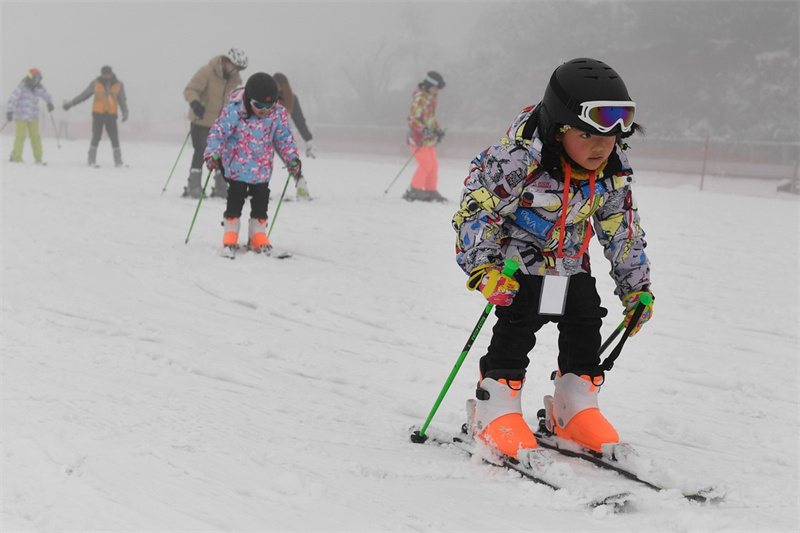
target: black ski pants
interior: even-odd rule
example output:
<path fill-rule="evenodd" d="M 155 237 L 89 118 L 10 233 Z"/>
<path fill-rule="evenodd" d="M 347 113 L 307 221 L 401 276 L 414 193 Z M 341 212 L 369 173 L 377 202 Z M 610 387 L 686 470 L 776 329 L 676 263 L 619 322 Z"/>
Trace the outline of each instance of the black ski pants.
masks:
<path fill-rule="evenodd" d="M 192 123 L 190 129 L 190 133 L 194 150 L 190 169 L 202 169 L 204 165 L 204 161 L 203 156 L 206 148 L 208 135 L 210 131 L 210 127 L 202 126 Z"/>
<path fill-rule="evenodd" d="M 564 316 L 539 315 L 538 309 L 543 277 L 531 275 L 518 275 L 514 278 L 520 283 L 520 288 L 510 306 L 496 306 L 495 311 L 497 321 L 493 329 L 493 335 L 486 355 L 480 361 L 482 375 L 491 370 L 517 371 L 526 369 L 530 361 L 528 355 L 536 344 L 536 334 L 546 323 L 556 323 L 559 331 L 558 344 L 558 366 L 562 373 L 597 374 L 600 359 L 597 353 L 601 344 L 601 334 L 602 318 L 607 315 L 607 310 L 601 306 L 601 300 L 596 289 L 596 280 L 589 274 L 578 274 L 570 277 Z"/>
<path fill-rule="evenodd" d="M 93 113 L 92 132 L 90 147 L 97 148 L 101 139 L 103 130 L 105 128 L 113 148 L 119 148 L 119 140 L 116 114 L 100 113 Z"/>
<path fill-rule="evenodd" d="M 245 200 L 249 194 L 251 198 L 250 203 L 251 208 L 250 217 L 258 219 L 267 219 L 267 211 L 270 192 L 268 183 L 264 182 L 255 184 L 251 184 L 239 181 L 232 180 L 225 178 L 229 185 L 227 196 L 227 201 L 226 210 L 224 214 L 224 218 L 240 218 Z"/>

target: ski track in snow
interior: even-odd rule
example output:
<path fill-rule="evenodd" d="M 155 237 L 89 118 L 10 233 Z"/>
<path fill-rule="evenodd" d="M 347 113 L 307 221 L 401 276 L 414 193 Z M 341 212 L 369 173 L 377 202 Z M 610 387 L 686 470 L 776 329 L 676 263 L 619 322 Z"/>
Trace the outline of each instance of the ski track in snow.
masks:
<path fill-rule="evenodd" d="M 656 300 L 654 319 L 628 344 L 604 386 L 601 404 L 624 438 L 661 463 L 684 485 L 719 483 L 728 488 L 727 501 L 717 506 L 691 504 L 674 495 L 643 491 L 632 513 L 579 510 L 580 494 L 550 490 L 447 449 L 411 444 L 407 429 L 425 419 L 486 302 L 468 290 L 454 259 L 454 235 L 450 221 L 469 161 L 441 160 L 440 189 L 452 202 L 429 205 L 399 200 L 413 170 L 409 168 L 388 194 L 382 193 L 406 157 L 328 154 L 303 163 L 314 201 L 283 204 L 271 240 L 296 255 L 283 261 L 247 254 L 232 262 L 219 257 L 223 200 L 204 199 L 188 245 L 184 243 L 197 202 L 180 198 L 189 156 L 178 167 L 165 194 L 160 193 L 176 155 L 174 145 L 125 142 L 126 169 L 109 168 L 110 147 L 100 144 L 101 169 L 81 168 L 87 142 L 80 140 L 45 147 L 48 167 L 2 162 L 2 531 L 583 531 L 797 531 L 798 522 L 798 199 L 705 192 L 687 186 L 669 187 L 670 175 L 640 171 L 636 193 L 648 238 Z M 431 425 L 455 433 L 464 421 L 464 401 L 474 395 L 477 361 L 491 336 L 489 319 Z M 547 327 L 533 353 L 523 405 L 532 424 L 555 367 L 556 330 Z M 621 312 L 599 245 L 592 243 L 595 275 L 607 309 L 605 336 L 621 321 Z M 631 487 L 617 477 L 567 461 L 595 483 Z M 273 183 L 272 216 L 285 178 L 279 167 Z"/>

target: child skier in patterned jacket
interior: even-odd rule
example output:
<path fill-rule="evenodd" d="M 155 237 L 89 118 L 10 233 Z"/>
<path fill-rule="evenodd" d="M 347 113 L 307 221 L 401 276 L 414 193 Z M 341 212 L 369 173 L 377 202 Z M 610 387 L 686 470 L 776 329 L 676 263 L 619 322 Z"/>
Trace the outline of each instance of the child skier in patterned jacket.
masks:
<path fill-rule="evenodd" d="M 272 174 L 274 150 L 278 150 L 293 177 L 298 176 L 301 170 L 301 163 L 286 111 L 277 101 L 278 95 L 277 85 L 271 76 L 265 73 L 256 73 L 248 79 L 244 89 L 238 89 L 229 96 L 230 101 L 212 127 L 208 137 L 204 157 L 209 170 L 221 169 L 229 186 L 226 209 L 223 216 L 223 253 L 230 257 L 237 246 L 241 214 L 245 199 L 249 194 L 251 208 L 248 233 L 248 245 L 253 251 L 270 253 L 272 248 L 266 233 L 267 211 L 269 196 L 269 182 Z"/>
<path fill-rule="evenodd" d="M 559 328 L 559 352 L 554 395 L 545 397 L 547 425 L 555 434 L 600 453 L 602 445 L 619 441 L 617 431 L 598 410 L 597 395 L 604 376 L 599 357 L 601 319 L 606 315 L 591 272 L 588 247 L 594 230 L 612 267 L 610 271 L 629 322 L 642 294 L 650 292 L 649 262 L 643 250 L 646 245 L 631 187 L 634 175 L 623 152 L 623 140 L 642 128 L 633 121 L 635 107 L 621 78 L 608 65 L 594 59 L 576 59 L 559 66 L 552 75 L 541 104 L 523 109 L 499 144 L 490 147 L 474 158 L 453 224 L 457 234 L 457 262 L 469 276 L 468 289 L 480 291 L 495 308 L 497 320 L 487 354 L 479 360 L 480 379 L 469 420 L 475 436 L 501 452 L 516 458 L 520 450 L 537 449 L 537 440 L 521 415 L 521 391 L 538 329 L 553 321 Z M 519 270 L 513 278 L 503 273 L 503 261 L 511 258 L 519 264 Z M 653 315 L 650 302 L 635 326 L 634 333 Z"/>

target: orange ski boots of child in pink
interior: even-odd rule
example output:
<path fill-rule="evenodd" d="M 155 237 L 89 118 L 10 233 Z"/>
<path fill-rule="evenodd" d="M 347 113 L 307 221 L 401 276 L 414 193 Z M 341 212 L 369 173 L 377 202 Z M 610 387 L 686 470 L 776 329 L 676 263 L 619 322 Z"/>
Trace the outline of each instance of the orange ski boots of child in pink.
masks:
<path fill-rule="evenodd" d="M 568 373 L 563 375 L 559 372 L 554 377 L 555 389 L 554 396 L 544 396 L 547 428 L 560 437 L 575 442 L 588 449 L 601 453 L 603 444 L 619 442 L 618 432 L 600 412 L 597 399 L 603 380 L 602 376 L 593 377 Z"/>
<path fill-rule="evenodd" d="M 251 218 L 249 221 L 249 226 L 248 233 L 249 237 L 248 244 L 249 248 L 254 251 L 268 253 L 271 251 L 272 247 L 266 233 L 266 229 L 267 219 L 261 219 Z"/>
<path fill-rule="evenodd" d="M 235 247 L 238 242 L 238 235 L 240 227 L 240 218 L 224 218 L 222 222 L 223 230 L 223 247 Z"/>
<path fill-rule="evenodd" d="M 479 382 L 476 392 L 477 401 L 468 400 L 468 410 L 474 405 L 474 414 L 468 413 L 470 429 L 477 438 L 501 453 L 520 460 L 520 451 L 539 448 L 536 439 L 521 413 L 521 395 L 525 372 L 524 370 L 511 372 L 507 371 L 496 372 L 490 371 Z"/>

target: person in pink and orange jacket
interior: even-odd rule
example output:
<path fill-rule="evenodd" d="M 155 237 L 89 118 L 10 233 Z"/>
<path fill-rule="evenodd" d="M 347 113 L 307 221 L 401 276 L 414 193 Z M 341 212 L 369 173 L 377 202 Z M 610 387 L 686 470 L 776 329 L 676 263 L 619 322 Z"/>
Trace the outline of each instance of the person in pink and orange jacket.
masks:
<path fill-rule="evenodd" d="M 229 96 L 229 102 L 213 125 L 208 136 L 204 157 L 209 170 L 220 170 L 229 185 L 226 208 L 222 224 L 224 228 L 223 241 L 224 255 L 232 254 L 237 246 L 241 215 L 245 200 L 249 195 L 251 208 L 248 235 L 248 245 L 250 249 L 259 252 L 270 253 L 272 248 L 266 233 L 267 211 L 270 191 L 269 182 L 272 174 L 274 153 L 276 149 L 287 165 L 290 174 L 295 177 L 301 173 L 301 163 L 295 141 L 289 125 L 289 117 L 285 109 L 278 103 L 278 87 L 271 75 L 259 72 L 249 78 L 244 88 L 233 91 Z"/>
<path fill-rule="evenodd" d="M 414 92 L 414 96 L 408 120 L 408 128 L 407 142 L 413 153 L 418 165 L 410 186 L 404 193 L 403 198 L 409 201 L 446 201 L 437 191 L 438 177 L 438 160 L 435 146 L 444 138 L 445 131 L 439 128 L 435 114 L 438 92 L 445 87 L 445 83 L 440 73 L 430 70 Z"/>

